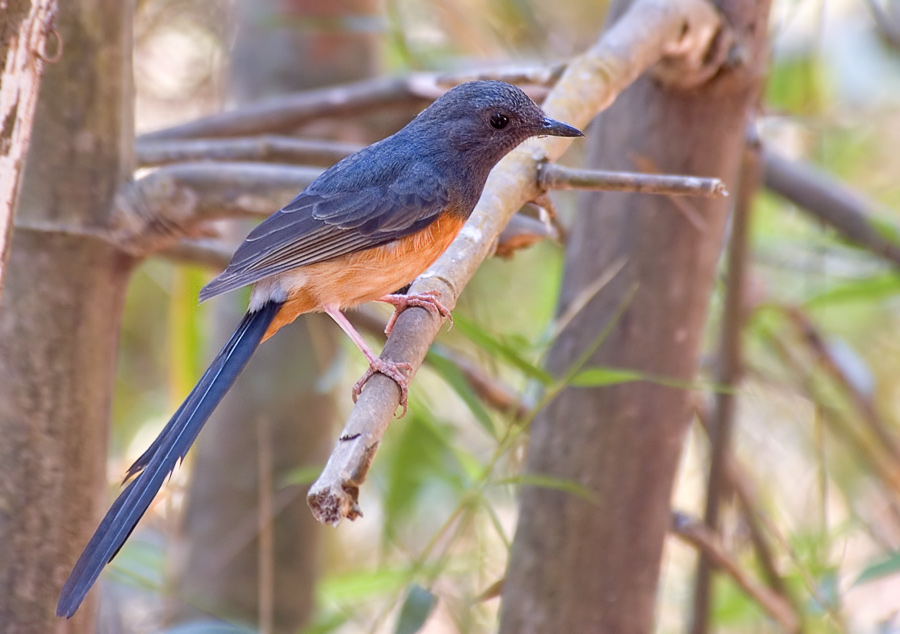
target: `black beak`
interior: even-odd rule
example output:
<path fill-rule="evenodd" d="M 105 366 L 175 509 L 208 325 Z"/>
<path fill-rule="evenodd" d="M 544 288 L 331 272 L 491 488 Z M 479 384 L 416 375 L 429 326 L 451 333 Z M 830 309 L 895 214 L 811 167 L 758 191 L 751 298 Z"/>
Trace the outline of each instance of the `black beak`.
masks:
<path fill-rule="evenodd" d="M 582 132 L 576 128 L 547 117 L 543 121 L 540 134 L 547 135 L 565 137 L 580 137 L 584 136 Z"/>

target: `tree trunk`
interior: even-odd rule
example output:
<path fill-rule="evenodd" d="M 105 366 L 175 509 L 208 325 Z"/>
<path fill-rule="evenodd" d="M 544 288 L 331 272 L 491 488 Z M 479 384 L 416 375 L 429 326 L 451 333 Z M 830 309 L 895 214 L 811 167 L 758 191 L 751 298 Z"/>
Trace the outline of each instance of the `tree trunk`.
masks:
<path fill-rule="evenodd" d="M 644 381 L 615 386 L 566 389 L 534 419 L 525 472 L 576 481 L 595 495 L 591 501 L 556 490 L 525 486 L 503 597 L 501 633 L 596 632 L 643 634 L 652 631 L 661 555 L 669 521 L 671 491 L 690 416 L 691 392 Z M 704 223 L 699 230 L 668 197 L 593 192 L 582 197 L 568 247 L 559 312 L 564 313 L 611 266 L 624 261 L 624 269 L 578 313 L 556 342 L 548 358 L 549 367 L 558 377 L 590 349 L 606 325 L 615 325 L 585 365 L 627 369 L 686 382 L 695 377 L 716 266 L 721 251 L 729 201 L 720 199 L 683 199 Z M 719 5 L 747 56 L 746 64 L 724 72 L 705 85 L 688 91 L 669 88 L 644 75 L 597 119 L 591 135 L 588 162 L 593 168 L 633 170 L 638 164 L 669 173 L 720 177 L 733 190 L 744 142 L 745 126 L 757 95 L 767 27 L 768 1 L 723 0 Z M 625 0 L 613 5 L 611 20 L 628 8 Z"/>
<path fill-rule="evenodd" d="M 0 292 L 2 288 L 13 216 L 20 189 L 21 177 L 30 140 L 34 114 L 44 62 L 41 56 L 45 52 L 47 39 L 56 5 L 55 0 L 38 0 L 32 3 L 21 0 L 10 0 L 4 4 L 5 17 L 0 23 Z"/>
<path fill-rule="evenodd" d="M 324 529 L 314 520 L 305 503 L 307 486 L 284 487 L 279 484 L 291 470 L 323 463 L 333 428 L 334 412 L 333 395 L 322 391 L 322 378 L 338 353 L 336 327 L 323 315 L 306 315 L 260 348 L 243 377 L 220 406 L 198 444 L 186 511 L 183 548 L 186 558 L 178 579 L 182 618 L 198 617 L 197 607 L 205 613 L 259 623 L 260 631 L 297 632 L 312 616 L 320 539 Z M 357 14 L 370 15 L 375 11 L 371 0 L 325 6 L 308 0 L 276 1 L 244 0 L 235 5 L 237 34 L 231 64 L 231 92 L 238 103 L 323 85 L 361 79 L 371 74 L 377 41 L 371 32 L 345 30 L 310 31 L 305 21 L 314 21 L 316 12 L 335 13 L 329 18 L 351 20 Z M 267 469 L 274 489 L 264 491 L 271 500 L 271 544 L 257 530 Z M 247 306 L 225 301 L 218 313 L 221 329 L 230 332 Z M 272 461 L 260 470 L 261 456 Z"/>
<path fill-rule="evenodd" d="M 131 263 L 120 251 L 90 234 L 102 229 L 112 212 L 115 191 L 131 172 L 131 3 L 118 0 L 64 3 L 57 24 L 66 55 L 48 68 L 39 95 L 7 273 L 4 307 L 0 314 L 0 576 L 0 620 L 4 632 L 44 634 L 48 632 L 93 632 L 96 602 L 90 600 L 71 621 L 59 621 L 54 614 L 58 592 L 75 559 L 98 523 L 105 499 L 106 444 L 121 307 Z"/>

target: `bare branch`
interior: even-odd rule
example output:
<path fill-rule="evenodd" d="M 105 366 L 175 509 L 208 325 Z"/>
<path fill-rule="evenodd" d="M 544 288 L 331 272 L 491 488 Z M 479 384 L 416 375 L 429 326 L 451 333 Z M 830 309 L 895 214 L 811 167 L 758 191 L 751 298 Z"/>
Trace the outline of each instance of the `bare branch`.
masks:
<path fill-rule="evenodd" d="M 889 428 L 889 424 L 883 419 L 875 407 L 871 399 L 862 392 L 848 375 L 829 348 L 824 339 L 807 315 L 795 308 L 789 308 L 785 312 L 800 334 L 803 342 L 808 346 L 815 358 L 828 375 L 844 390 L 861 414 L 863 420 L 880 443 L 883 450 L 892 457 L 894 471 L 900 470 L 900 445 Z"/>
<path fill-rule="evenodd" d="M 5 60 L 5 65 L 0 71 L 0 151 L 0 290 L 2 290 L 6 259 L 15 209 L 18 201 L 25 161 L 31 135 L 40 82 L 46 58 L 45 51 L 48 36 L 53 30 L 52 24 L 56 13 L 57 4 L 56 0 L 37 0 L 30 3 L 27 15 L 17 16 L 7 15 L 0 44 L 0 59 Z M 57 34 L 57 46 L 61 47 L 62 43 Z"/>
<path fill-rule="evenodd" d="M 699 60 L 722 27 L 717 12 L 704 0 L 638 0 L 592 49 L 571 61 L 561 79 L 542 104 L 548 116 L 581 127 L 616 98 L 636 77 L 672 50 Z M 526 145 L 508 156 L 493 170 L 476 209 L 456 240 L 430 270 L 413 283 L 412 292 L 441 291 L 443 303 L 452 309 L 459 294 L 485 257 L 505 224 L 522 205 L 542 194 L 537 181 L 537 164 L 558 159 L 572 140 L 554 137 L 529 141 Z M 312 487 L 307 499 L 313 513 L 322 523 L 338 524 L 345 517 L 352 519 L 359 516 L 358 493 L 384 432 L 399 404 L 399 388 L 390 378 L 377 374 L 368 381 L 321 476 Z M 409 363 L 416 372 L 442 324 L 426 310 L 410 309 L 401 314 L 382 354 L 382 358 Z"/>
<path fill-rule="evenodd" d="M 288 202 L 323 171 L 317 168 L 280 166 L 249 163 L 182 163 L 161 168 L 127 186 L 117 197 L 117 212 L 112 222 L 111 234 L 118 244 L 129 253 L 140 256 L 171 246 L 176 240 L 204 232 L 203 223 L 210 220 L 239 217 L 265 217 Z"/>
<path fill-rule="evenodd" d="M 299 165 L 314 165 L 326 167 L 359 150 L 361 146 L 349 143 L 304 139 L 273 135 L 264 135 L 245 138 L 151 140 L 138 141 L 135 150 L 139 167 L 151 167 L 175 163 L 199 161 L 218 161 L 237 162 L 250 161 Z"/>
<path fill-rule="evenodd" d="M 897 8 L 897 3 L 889 1 L 886 10 L 878 0 L 866 0 L 869 6 L 879 32 L 885 43 L 895 49 L 900 50 L 900 9 Z"/>
<path fill-rule="evenodd" d="M 844 187 L 833 179 L 807 165 L 789 160 L 770 150 L 763 151 L 765 186 L 794 203 L 800 208 L 834 229 L 849 241 L 888 260 L 896 265 L 900 265 L 900 244 L 890 239 L 874 225 L 870 218 L 876 206 L 857 193 Z"/>
<path fill-rule="evenodd" d="M 539 166 L 538 173 L 540 185 L 546 190 L 571 189 L 581 189 L 655 194 L 696 196 L 713 198 L 729 195 L 721 179 L 685 176 L 649 174 L 568 168 L 560 165 L 547 163 Z"/>
<path fill-rule="evenodd" d="M 219 113 L 170 128 L 147 134 L 139 138 L 139 142 L 175 139 L 248 136 L 268 133 L 287 132 L 315 119 L 325 117 L 344 117 L 410 102 L 420 102 L 423 106 L 428 102 L 422 96 L 433 96 L 428 90 L 428 81 L 416 75 L 403 78 L 390 77 L 366 80 L 350 84 L 301 92 L 265 100 L 227 112 Z"/>
<path fill-rule="evenodd" d="M 567 66 L 563 63 L 549 65 L 533 66 L 510 66 L 491 69 L 478 69 L 467 71 L 441 74 L 436 77 L 436 83 L 440 86 L 450 87 L 470 81 L 481 80 L 497 80 L 515 84 L 525 84 L 552 87 L 559 79 Z"/>
<path fill-rule="evenodd" d="M 792 605 L 782 597 L 755 581 L 732 559 L 719 542 L 717 536 L 703 523 L 683 513 L 672 512 L 671 532 L 697 550 L 717 567 L 730 576 L 741 589 L 754 600 L 787 632 L 799 632 L 800 620 Z"/>
<path fill-rule="evenodd" d="M 720 344 L 717 383 L 735 389 L 742 380 L 744 367 L 742 343 L 743 330 L 746 318 L 746 273 L 750 247 L 749 226 L 752 204 L 760 183 L 760 160 L 758 143 L 748 143 L 744 149 L 737 200 L 733 214 L 727 267 L 726 294 Z M 731 389 L 716 393 L 714 416 L 708 431 L 711 445 L 707 483 L 707 493 L 704 521 L 713 533 L 719 532 L 720 504 L 725 492 L 727 462 L 731 455 L 731 441 L 738 396 Z M 693 605 L 692 634 L 704 634 L 709 631 L 710 608 L 712 601 L 712 560 L 701 552 L 697 567 Z"/>
<path fill-rule="evenodd" d="M 511 258 L 516 251 L 521 250 L 547 239 L 558 240 L 559 237 L 553 227 L 535 218 L 517 212 L 500 234 L 494 255 L 505 258 Z"/>

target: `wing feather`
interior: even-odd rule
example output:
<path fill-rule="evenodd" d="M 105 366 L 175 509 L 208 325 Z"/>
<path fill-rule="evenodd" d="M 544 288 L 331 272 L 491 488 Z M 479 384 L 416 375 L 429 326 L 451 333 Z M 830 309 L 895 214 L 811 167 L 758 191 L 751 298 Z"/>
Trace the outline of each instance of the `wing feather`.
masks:
<path fill-rule="evenodd" d="M 372 174 L 362 180 L 354 170 L 343 169 L 344 178 L 327 178 L 331 169 L 284 207 L 254 228 L 235 253 L 229 266 L 200 292 L 200 301 L 286 271 L 388 243 L 423 229 L 451 204 L 450 195 L 436 171 L 426 163 L 417 163 L 398 174 Z M 354 187 L 341 188 L 341 181 L 349 183 Z"/>

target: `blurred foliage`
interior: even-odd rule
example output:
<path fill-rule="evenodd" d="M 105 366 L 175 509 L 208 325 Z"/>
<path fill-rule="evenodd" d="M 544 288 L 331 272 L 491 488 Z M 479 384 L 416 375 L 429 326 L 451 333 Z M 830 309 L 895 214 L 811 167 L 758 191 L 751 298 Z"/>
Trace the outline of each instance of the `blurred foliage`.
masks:
<path fill-rule="evenodd" d="M 750 317 L 744 335 L 749 373 L 741 387 L 735 453 L 759 497 L 766 535 L 808 632 L 898 631 L 900 625 L 900 470 L 871 435 L 847 386 L 835 381 L 785 314 L 787 307 L 800 309 L 826 341 L 835 361 L 894 434 L 900 439 L 900 279 L 894 267 L 840 239 L 780 198 L 762 191 L 753 208 L 751 272 L 747 290 Z M 551 339 L 563 259 L 561 245 L 543 244 L 510 260 L 487 261 L 461 298 L 452 330 L 444 330 L 412 387 L 410 415 L 392 423 L 361 495 L 366 518 L 330 534 L 318 590 L 319 615 L 307 633 L 495 631 L 498 601 L 476 599 L 502 577 L 515 522 L 517 488 L 542 485 L 591 498 L 577 483 L 524 480 L 519 471 L 527 423 L 484 406 L 442 349 L 467 355 L 537 408 L 561 388 L 540 366 Z M 864 3 L 848 1 L 775 0 L 772 16 L 772 58 L 760 128 L 765 142 L 791 157 L 811 161 L 875 202 L 875 222 L 896 236 L 900 209 L 900 54 L 886 47 Z M 602 27 L 606 2 L 514 0 L 387 0 L 380 16 L 334 27 L 375 29 L 383 35 L 385 73 L 561 60 L 593 43 Z M 110 474 L 113 488 L 126 465 L 148 444 L 210 356 L 208 315 L 193 299 L 207 274 L 156 260 L 145 263 L 134 276 L 123 319 Z M 136 28 L 137 128 L 154 129 L 222 108 L 221 69 L 228 56 L 227 3 L 192 0 L 140 0 Z M 126 623 L 159 624 L 166 589 L 161 552 L 173 533 L 185 470 L 181 470 L 116 562 L 107 581 L 127 608 Z M 660 601 L 659 632 L 684 631 L 689 615 L 693 553 L 675 547 L 667 557 Z M 717 578 L 713 626 L 720 632 L 777 632 L 758 606 L 727 578 Z M 675 504 L 696 513 L 704 500 L 705 436 L 695 432 L 684 458 Z M 730 505 L 725 524 L 725 544 L 741 565 L 763 580 L 741 514 Z M 625 368 L 582 368 L 568 377 L 585 386 L 666 378 L 638 375 Z M 712 302 L 706 357 L 716 355 L 722 287 Z M 362 360 L 351 350 L 341 405 L 349 408 L 349 386 L 362 370 Z M 718 389 L 709 374 L 686 386 L 708 401 Z M 185 634 L 229 631 L 207 622 L 170 629 Z M 556 198 L 564 223 L 573 213 L 575 196 L 566 193 Z M 317 474 L 304 470 L 282 485 L 310 480 Z M 300 21 L 297 28 L 325 28 Z"/>

